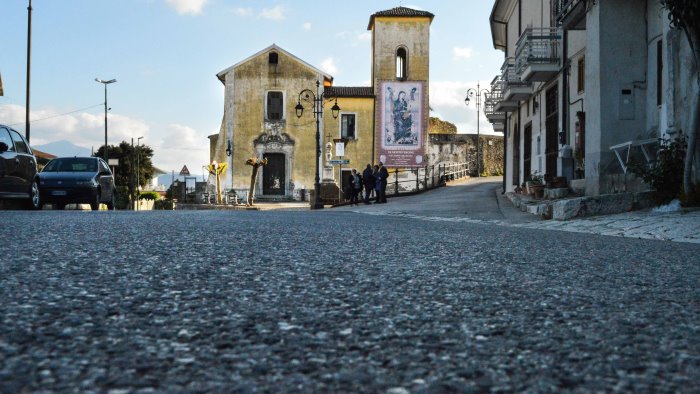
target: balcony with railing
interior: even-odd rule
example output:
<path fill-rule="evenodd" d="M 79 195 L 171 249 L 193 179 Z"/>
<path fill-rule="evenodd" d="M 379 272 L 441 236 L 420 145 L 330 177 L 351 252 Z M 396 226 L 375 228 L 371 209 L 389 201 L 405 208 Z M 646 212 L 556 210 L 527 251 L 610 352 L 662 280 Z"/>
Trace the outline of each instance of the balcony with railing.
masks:
<path fill-rule="evenodd" d="M 511 57 L 505 59 L 505 61 L 501 69 L 502 73 L 501 75 L 503 94 L 503 101 L 519 101 L 528 99 L 533 93 L 533 87 L 531 82 L 523 81 L 517 73 L 515 66 L 515 59 Z"/>
<path fill-rule="evenodd" d="M 586 0 L 550 0 L 550 5 L 554 18 L 557 22 L 557 25 L 569 30 L 581 30 L 585 29 L 586 19 Z"/>
<path fill-rule="evenodd" d="M 513 100 L 507 101 L 504 99 L 503 92 L 503 81 L 501 75 L 497 75 L 491 82 L 491 89 L 489 95 L 488 94 L 489 101 L 493 103 L 493 109 L 494 113 L 503 113 L 505 119 L 505 112 L 511 112 L 518 108 L 518 102 Z M 487 116 L 488 119 L 488 113 Z"/>
<path fill-rule="evenodd" d="M 559 72 L 561 64 L 561 44 L 562 34 L 561 29 L 557 28 L 544 27 L 542 28 L 527 28 L 518 41 L 516 45 L 515 70 L 516 75 L 519 75 L 521 80 L 525 82 L 545 82 L 550 80 Z"/>

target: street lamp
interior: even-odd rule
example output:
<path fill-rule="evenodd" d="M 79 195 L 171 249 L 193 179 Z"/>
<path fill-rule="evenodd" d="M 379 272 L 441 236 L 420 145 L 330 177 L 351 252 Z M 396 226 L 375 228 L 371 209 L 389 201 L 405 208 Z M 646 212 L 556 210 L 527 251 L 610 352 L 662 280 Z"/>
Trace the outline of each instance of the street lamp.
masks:
<path fill-rule="evenodd" d="M 480 167 L 480 128 L 480 116 L 479 112 L 481 106 L 482 94 L 488 94 L 491 92 L 486 89 L 481 89 L 478 81 L 476 89 L 472 88 L 468 89 L 466 95 L 465 102 L 466 106 L 469 106 L 470 98 L 476 97 L 477 126 L 477 145 L 476 149 L 477 173 L 477 177 L 480 177 L 481 172 Z"/>
<path fill-rule="evenodd" d="M 230 163 L 231 181 L 231 190 L 235 189 L 234 188 L 234 184 L 233 165 L 233 156 L 232 158 L 233 152 L 233 147 L 231 139 L 228 139 L 227 142 L 226 155 L 231 158 L 230 159 Z"/>
<path fill-rule="evenodd" d="M 144 138 L 143 136 L 137 138 L 137 191 L 137 201 L 140 201 L 140 140 Z M 141 203 L 137 204 L 137 210 L 141 209 L 140 208 L 139 206 L 140 204 Z"/>
<path fill-rule="evenodd" d="M 320 120 L 323 115 L 323 109 L 324 99 L 320 91 L 320 83 L 317 79 L 316 84 L 317 89 L 316 93 L 308 89 L 304 89 L 299 93 L 297 105 L 295 107 L 296 115 L 299 119 L 303 114 L 304 108 L 300 102 L 303 100 L 314 105 L 313 113 L 316 120 L 316 160 L 315 189 L 314 204 L 312 205 L 312 209 L 323 209 L 324 207 L 320 197 L 320 157 L 321 153 L 320 132 Z M 336 98 L 332 109 L 331 107 L 333 118 L 337 118 L 340 111 Z"/>
<path fill-rule="evenodd" d="M 105 142 L 103 156 L 104 154 L 104 160 L 108 163 L 108 152 L 107 137 L 108 133 L 107 116 L 108 107 L 107 102 L 107 85 L 112 83 L 117 82 L 116 79 L 106 80 L 102 80 L 95 77 L 95 81 L 104 84 L 105 96 L 104 108 L 105 110 Z"/>

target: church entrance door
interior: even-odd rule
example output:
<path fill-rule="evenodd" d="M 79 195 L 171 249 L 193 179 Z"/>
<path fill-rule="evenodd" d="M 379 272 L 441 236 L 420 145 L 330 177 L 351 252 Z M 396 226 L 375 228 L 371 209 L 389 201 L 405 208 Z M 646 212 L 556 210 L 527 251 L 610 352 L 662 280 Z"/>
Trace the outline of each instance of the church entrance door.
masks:
<path fill-rule="evenodd" d="M 263 195 L 285 195 L 285 186 L 286 182 L 285 175 L 285 155 L 281 153 L 267 153 L 263 155 L 268 161 L 267 165 L 263 166 Z"/>

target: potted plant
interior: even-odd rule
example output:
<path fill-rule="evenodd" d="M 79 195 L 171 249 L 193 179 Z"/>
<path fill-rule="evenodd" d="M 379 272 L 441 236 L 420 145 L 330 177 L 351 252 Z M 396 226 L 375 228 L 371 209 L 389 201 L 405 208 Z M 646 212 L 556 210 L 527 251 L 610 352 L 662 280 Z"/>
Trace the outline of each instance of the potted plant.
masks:
<path fill-rule="evenodd" d="M 544 177 L 536 172 L 533 172 L 529 177 L 526 183 L 528 194 L 536 198 L 542 198 L 544 194 L 544 188 L 545 186 L 544 181 Z"/>

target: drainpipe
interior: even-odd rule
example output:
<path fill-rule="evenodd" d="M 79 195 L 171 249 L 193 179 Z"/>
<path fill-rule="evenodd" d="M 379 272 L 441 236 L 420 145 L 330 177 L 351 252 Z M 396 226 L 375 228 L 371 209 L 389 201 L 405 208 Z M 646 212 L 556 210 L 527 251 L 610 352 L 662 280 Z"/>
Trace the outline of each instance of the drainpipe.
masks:
<path fill-rule="evenodd" d="M 503 135 L 504 136 L 503 143 L 504 147 L 503 148 L 503 173 L 502 190 L 502 194 L 506 194 L 506 189 L 507 167 L 507 147 L 508 125 L 508 112 L 504 112 L 505 116 L 504 128 Z"/>
<path fill-rule="evenodd" d="M 563 137 L 558 138 L 560 145 L 568 144 L 569 136 L 568 114 L 569 108 L 568 104 L 569 100 L 569 70 L 568 47 L 568 30 L 563 29 L 562 34 L 562 87 L 562 129 Z"/>

